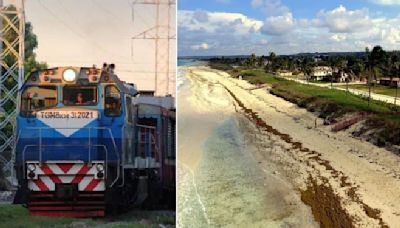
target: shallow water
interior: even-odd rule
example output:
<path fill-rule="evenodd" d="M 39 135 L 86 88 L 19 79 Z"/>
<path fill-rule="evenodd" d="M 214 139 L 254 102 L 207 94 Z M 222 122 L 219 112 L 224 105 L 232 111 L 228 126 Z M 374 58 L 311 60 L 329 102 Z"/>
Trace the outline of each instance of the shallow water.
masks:
<path fill-rule="evenodd" d="M 237 118 L 239 114 L 235 113 L 235 109 L 228 94 L 209 84 L 204 88 L 202 83 L 191 78 L 192 84 L 180 87 L 178 94 L 180 100 L 179 109 L 187 109 L 178 113 L 178 144 L 179 150 L 178 154 L 181 159 L 178 166 L 178 227 L 241 227 L 245 226 L 254 227 L 311 227 L 315 226 L 310 210 L 303 205 L 299 199 L 297 194 L 293 192 L 286 182 L 272 174 L 274 170 L 262 170 L 252 154 L 249 148 L 244 142 L 242 129 L 239 128 Z M 212 112 L 205 112 L 192 106 L 201 105 L 204 100 L 208 100 L 207 106 Z M 194 163 L 184 161 L 192 161 L 194 156 L 198 161 Z M 231 108 L 227 108 L 225 104 L 231 104 Z M 205 93 L 208 97 L 203 99 Z M 217 102 L 213 103 L 214 98 Z"/>

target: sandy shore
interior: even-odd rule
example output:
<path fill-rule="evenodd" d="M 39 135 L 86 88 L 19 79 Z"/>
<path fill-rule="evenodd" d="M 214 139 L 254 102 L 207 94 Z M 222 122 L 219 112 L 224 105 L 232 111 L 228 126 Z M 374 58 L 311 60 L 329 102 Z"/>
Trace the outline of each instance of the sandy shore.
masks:
<path fill-rule="evenodd" d="M 254 148 L 249 140 L 254 129 L 246 129 L 243 125 L 248 126 L 247 120 L 238 112 L 239 108 L 235 100 L 218 80 L 203 77 L 203 73 L 197 74 L 197 68 L 188 67 L 185 74 L 189 83 L 182 85 L 178 92 L 179 101 L 178 108 L 178 215 L 178 227 L 239 227 L 243 226 L 256 227 L 319 227 L 312 215 L 311 209 L 302 202 L 299 192 L 294 189 L 291 183 L 282 178 L 272 166 L 263 166 L 256 154 L 251 152 Z"/>
<path fill-rule="evenodd" d="M 347 131 L 336 133 L 331 132 L 330 127 L 322 125 L 323 120 L 291 103 L 270 94 L 266 88 L 257 89 L 245 81 L 234 79 L 224 72 L 212 70 L 206 67 L 190 67 L 190 71 L 206 85 L 210 83 L 216 83 L 227 89 L 235 97 L 236 105 L 247 118 L 243 118 L 240 126 L 248 132 L 246 139 L 250 144 L 254 145 L 254 155 L 266 170 L 271 170 L 271 165 L 276 170 L 276 174 L 289 181 L 301 194 L 302 200 L 312 207 L 314 216 L 322 223 L 327 224 L 362 227 L 400 227 L 400 195 L 397 191 L 400 187 L 400 158 L 385 149 L 378 148 L 367 142 L 354 138 Z M 249 123 L 254 122 L 254 116 L 258 116 L 264 124 L 257 126 Z M 315 129 L 315 120 L 318 124 Z"/>

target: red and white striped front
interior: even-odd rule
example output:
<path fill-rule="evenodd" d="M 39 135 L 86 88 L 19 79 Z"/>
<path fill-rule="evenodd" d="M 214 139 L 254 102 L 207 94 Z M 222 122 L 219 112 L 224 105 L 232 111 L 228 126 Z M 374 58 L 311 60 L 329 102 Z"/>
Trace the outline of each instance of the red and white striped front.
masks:
<path fill-rule="evenodd" d="M 55 191 L 56 184 L 78 184 L 78 191 L 105 191 L 105 167 L 103 161 L 94 161 L 89 164 L 81 161 L 50 161 L 41 164 L 37 161 L 28 161 L 26 164 L 26 173 L 28 181 L 28 188 L 33 191 Z M 102 176 L 98 174 L 102 172 Z"/>

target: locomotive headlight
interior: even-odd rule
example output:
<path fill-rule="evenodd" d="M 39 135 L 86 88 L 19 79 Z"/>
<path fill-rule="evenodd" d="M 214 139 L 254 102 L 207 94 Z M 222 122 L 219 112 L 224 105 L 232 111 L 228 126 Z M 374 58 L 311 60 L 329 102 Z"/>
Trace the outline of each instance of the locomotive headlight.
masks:
<path fill-rule="evenodd" d="M 103 172 L 104 170 L 104 165 L 102 164 L 97 164 L 96 167 L 99 172 Z"/>
<path fill-rule="evenodd" d="M 34 164 L 28 164 L 27 169 L 31 172 L 35 171 L 36 167 Z"/>
<path fill-rule="evenodd" d="M 63 73 L 63 80 L 67 82 L 74 82 L 76 79 L 76 72 L 72 69 L 66 69 Z"/>

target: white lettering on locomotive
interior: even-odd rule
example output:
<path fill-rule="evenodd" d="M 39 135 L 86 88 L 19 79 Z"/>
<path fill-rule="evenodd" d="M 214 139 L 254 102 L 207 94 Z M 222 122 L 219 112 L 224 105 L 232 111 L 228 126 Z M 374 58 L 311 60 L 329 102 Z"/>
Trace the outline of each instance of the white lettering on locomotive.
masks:
<path fill-rule="evenodd" d="M 68 110 L 57 110 L 52 109 L 48 110 L 40 111 L 36 114 L 38 120 L 42 121 L 44 124 L 58 132 L 66 137 L 69 137 L 76 132 L 89 124 L 93 121 L 97 119 L 99 114 L 97 110 L 80 109 Z"/>

